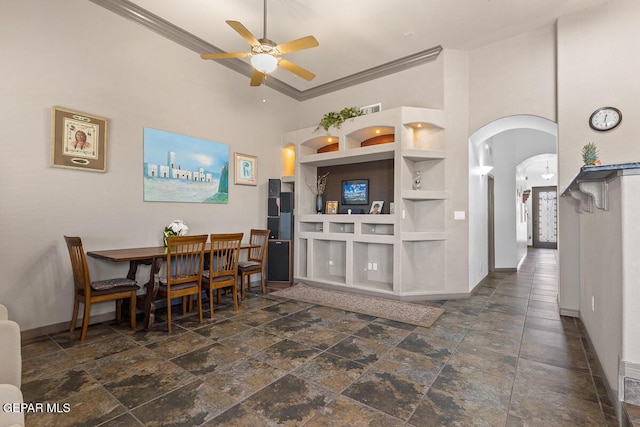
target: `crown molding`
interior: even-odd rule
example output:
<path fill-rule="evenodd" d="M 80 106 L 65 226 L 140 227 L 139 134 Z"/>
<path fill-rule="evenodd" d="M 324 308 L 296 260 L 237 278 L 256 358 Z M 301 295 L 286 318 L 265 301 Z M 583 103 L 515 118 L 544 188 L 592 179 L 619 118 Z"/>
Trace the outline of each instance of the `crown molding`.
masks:
<path fill-rule="evenodd" d="M 299 90 L 270 75 L 264 82 L 265 85 L 277 91 L 298 101 L 302 101 L 310 99 L 385 76 L 435 60 L 442 50 L 442 46 L 436 46 L 372 68 L 329 82 L 304 90 Z M 186 31 L 170 22 L 127 0 L 89 0 L 92 2 L 120 16 L 139 24 L 156 33 L 178 44 L 199 54 L 206 53 L 226 53 L 223 50 Z M 252 67 L 245 61 L 236 58 L 220 60 L 216 62 L 250 78 L 252 74 Z"/>

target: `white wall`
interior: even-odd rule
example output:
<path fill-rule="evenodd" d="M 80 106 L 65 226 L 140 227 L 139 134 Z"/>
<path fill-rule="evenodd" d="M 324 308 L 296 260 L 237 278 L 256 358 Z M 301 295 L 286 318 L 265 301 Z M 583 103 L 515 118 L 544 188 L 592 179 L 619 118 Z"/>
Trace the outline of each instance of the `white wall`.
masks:
<path fill-rule="evenodd" d="M 0 113 L 0 154 L 4 161 L 0 173 L 2 184 L 0 222 L 7 244 L 2 246 L 0 260 L 3 281 L 0 287 L 0 300 L 24 330 L 67 321 L 71 318 L 72 296 L 71 268 L 62 234 L 82 236 L 86 250 L 161 245 L 162 228 L 173 219 L 183 219 L 191 228 L 191 234 L 230 231 L 245 231 L 266 225 L 267 178 L 280 177 L 280 148 L 282 131 L 297 124 L 297 102 L 269 90 L 250 88 L 248 79 L 214 62 L 201 60 L 198 55 L 92 3 L 80 0 L 53 2 L 45 0 L 3 2 L 0 18 L 0 51 L 3 55 Z M 229 144 L 231 157 L 234 151 L 258 156 L 258 187 L 229 185 L 229 204 L 144 203 L 142 191 L 142 127 L 150 127 Z M 53 105 L 109 118 L 108 172 L 104 174 L 49 167 L 51 112 Z M 126 274 L 127 266 L 89 259 L 93 279 Z M 113 305 L 98 307 L 93 313 L 113 311 Z M 137 278 L 144 280 L 144 271 Z"/>
<path fill-rule="evenodd" d="M 640 121 L 633 119 L 640 114 L 640 85 L 636 82 L 640 71 L 640 57 L 636 54 L 640 40 L 640 3 L 632 0 L 619 0 L 558 19 L 558 69 L 559 177 L 559 191 L 565 189 L 582 166 L 580 152 L 584 143 L 595 142 L 598 146 L 603 164 L 636 162 L 640 160 L 640 145 L 635 142 L 640 131 Z M 603 366 L 608 384 L 613 390 L 617 389 L 618 352 L 623 332 L 625 336 L 623 362 L 640 363 L 640 349 L 638 345 L 638 319 L 632 314 L 633 319 L 625 320 L 622 332 L 619 320 L 613 316 L 621 310 L 618 298 L 622 298 L 626 317 L 627 295 L 618 296 L 621 272 L 615 268 L 624 268 L 624 278 L 628 278 L 626 264 L 619 264 L 619 257 L 626 261 L 637 253 L 627 242 L 626 227 L 635 227 L 637 213 L 626 215 L 622 227 L 625 237 L 616 237 L 609 228 L 617 222 L 614 212 L 576 215 L 574 203 L 560 200 L 560 248 L 559 255 L 560 277 L 560 305 L 563 310 L 579 310 Z M 620 126 L 609 132 L 595 132 L 588 127 L 588 119 L 593 110 L 603 106 L 613 106 L 622 110 L 623 120 Z M 623 203 L 637 205 L 637 192 L 623 192 Z M 595 311 L 591 311 L 591 292 L 603 295 Z M 612 244 L 620 245 L 620 238 L 625 239 L 623 249 L 611 248 Z M 637 300 L 632 302 L 631 310 L 637 311 Z"/>
<path fill-rule="evenodd" d="M 492 137 L 492 142 L 494 154 L 495 202 L 495 265 L 497 269 L 515 269 L 526 252 L 527 241 L 526 231 L 518 233 L 518 202 L 516 172 L 516 167 L 526 159 L 536 155 L 547 153 L 554 153 L 556 149 L 556 140 L 554 136 L 542 131 L 527 129 L 505 131 Z"/>
<path fill-rule="evenodd" d="M 524 114 L 542 117 L 556 122 L 556 88 L 555 69 L 556 63 L 555 30 L 554 26 L 548 26 L 513 38 L 507 39 L 469 52 L 470 76 L 469 91 L 470 105 L 469 134 L 498 119 L 518 114 Z"/>
<path fill-rule="evenodd" d="M 469 170 L 469 289 L 473 289 L 488 273 L 487 212 L 487 194 L 486 181 L 473 171 L 480 160 L 474 152 L 487 139 L 505 130 L 523 128 L 539 129 L 556 134 L 556 86 L 555 71 L 556 63 L 555 26 L 548 26 L 529 33 L 495 43 L 469 52 Z"/>

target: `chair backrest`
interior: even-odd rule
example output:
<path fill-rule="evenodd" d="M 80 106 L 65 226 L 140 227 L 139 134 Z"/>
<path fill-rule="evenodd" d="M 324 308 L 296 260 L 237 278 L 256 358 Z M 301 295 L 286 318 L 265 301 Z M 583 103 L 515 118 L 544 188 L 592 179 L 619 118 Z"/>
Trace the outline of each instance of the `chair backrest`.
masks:
<path fill-rule="evenodd" d="M 191 236 L 172 236 L 167 238 L 167 271 L 166 269 L 167 286 L 183 283 L 195 282 L 200 283 L 204 259 L 204 255 L 205 245 L 208 238 L 208 235 L 195 235 Z"/>
<path fill-rule="evenodd" d="M 270 231 L 269 229 L 251 229 L 250 234 L 250 244 L 255 245 L 261 245 L 258 247 L 249 249 L 249 253 L 248 258 L 249 261 L 256 261 L 262 263 L 265 257 L 268 238 Z"/>
<path fill-rule="evenodd" d="M 234 233 L 230 234 L 211 234 L 210 238 L 211 246 L 211 251 L 209 269 L 209 276 L 212 280 L 217 277 L 230 276 L 237 276 L 237 272 L 240 248 L 244 233 Z"/>
<path fill-rule="evenodd" d="M 73 273 L 74 285 L 76 292 L 80 289 L 84 289 L 88 296 L 91 290 L 90 283 L 91 285 L 90 277 L 85 254 L 82 243 L 81 238 L 77 237 L 64 236 L 65 241 L 69 252 Z"/>

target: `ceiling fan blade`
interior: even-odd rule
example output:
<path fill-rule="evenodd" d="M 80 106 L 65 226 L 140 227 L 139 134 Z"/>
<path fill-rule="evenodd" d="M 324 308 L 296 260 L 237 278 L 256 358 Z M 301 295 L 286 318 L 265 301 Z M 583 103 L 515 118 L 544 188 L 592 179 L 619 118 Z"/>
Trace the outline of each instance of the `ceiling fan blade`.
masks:
<path fill-rule="evenodd" d="M 201 54 L 201 58 L 206 60 L 209 59 L 217 59 L 238 58 L 243 57 L 250 56 L 250 52 L 233 52 L 231 53 L 207 54 Z"/>
<path fill-rule="evenodd" d="M 287 42 L 277 45 L 278 51 L 282 54 L 284 54 L 296 51 L 315 47 L 319 46 L 319 42 L 312 36 L 308 36 L 301 38 Z"/>
<path fill-rule="evenodd" d="M 253 69 L 250 85 L 251 86 L 260 86 L 265 78 L 265 74 L 258 71 L 259 70 Z"/>
<path fill-rule="evenodd" d="M 237 21 L 226 20 L 226 23 L 230 26 L 244 38 L 251 46 L 256 46 L 261 44 L 257 39 L 244 25 Z"/>
<path fill-rule="evenodd" d="M 315 78 L 315 74 L 285 59 L 280 59 L 278 65 L 283 68 L 299 76 L 304 79 L 309 81 Z"/>

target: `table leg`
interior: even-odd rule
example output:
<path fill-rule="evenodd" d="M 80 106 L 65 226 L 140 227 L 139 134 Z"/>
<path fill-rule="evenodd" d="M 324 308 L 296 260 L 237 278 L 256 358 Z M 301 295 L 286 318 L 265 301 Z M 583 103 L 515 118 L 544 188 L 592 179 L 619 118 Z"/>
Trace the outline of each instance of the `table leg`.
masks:
<path fill-rule="evenodd" d="M 159 281 L 158 276 L 162 263 L 162 258 L 157 258 L 152 261 L 151 265 L 150 278 L 149 282 L 145 285 L 147 289 L 146 296 L 144 303 L 145 311 L 145 315 L 143 325 L 143 329 L 146 331 L 150 331 L 153 325 L 155 318 L 155 303 L 159 287 Z"/>

